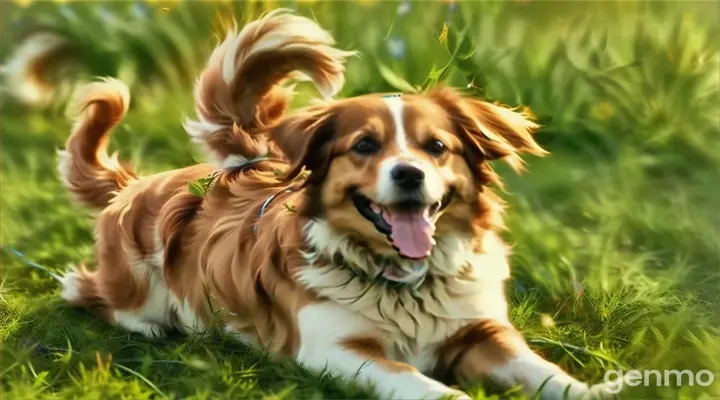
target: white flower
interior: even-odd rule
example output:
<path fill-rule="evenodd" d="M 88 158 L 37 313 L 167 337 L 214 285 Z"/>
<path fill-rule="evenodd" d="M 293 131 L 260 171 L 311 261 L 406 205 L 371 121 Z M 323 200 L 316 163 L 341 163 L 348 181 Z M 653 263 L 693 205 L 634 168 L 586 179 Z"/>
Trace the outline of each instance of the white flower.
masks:
<path fill-rule="evenodd" d="M 132 9 L 132 14 L 138 19 L 143 19 L 147 17 L 149 12 L 149 9 L 147 5 L 141 2 L 137 2 L 133 4 Z"/>
<path fill-rule="evenodd" d="M 111 23 L 115 22 L 116 18 L 112 11 L 111 11 L 105 7 L 100 7 L 96 9 L 98 17 L 105 23 Z"/>
<path fill-rule="evenodd" d="M 70 21 L 74 21 L 77 19 L 77 15 L 73 8 L 67 5 L 68 4 L 63 4 L 60 8 L 60 12 L 66 19 Z"/>
<path fill-rule="evenodd" d="M 398 14 L 402 16 L 407 14 L 410 12 L 411 8 L 411 2 L 407 0 L 401 3 L 398 7 Z"/>
<path fill-rule="evenodd" d="M 387 45 L 390 55 L 394 58 L 399 60 L 404 58 L 406 53 L 406 45 L 403 39 L 396 37 L 392 37 L 387 40 Z"/>

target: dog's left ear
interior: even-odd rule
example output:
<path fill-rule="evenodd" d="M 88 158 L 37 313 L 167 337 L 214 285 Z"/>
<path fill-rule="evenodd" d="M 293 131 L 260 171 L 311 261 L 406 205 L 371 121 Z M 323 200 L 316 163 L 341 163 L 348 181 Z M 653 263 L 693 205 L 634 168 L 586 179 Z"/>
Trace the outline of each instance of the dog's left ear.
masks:
<path fill-rule="evenodd" d="M 270 129 L 270 136 L 275 145 L 279 148 L 291 164 L 291 168 L 285 174 L 285 179 L 292 179 L 298 176 L 304 169 L 312 173 L 306 182 L 315 182 L 323 179 L 329 165 L 331 154 L 331 147 L 335 132 L 334 114 L 331 105 L 319 105 L 306 110 L 297 112 L 284 117 Z"/>
<path fill-rule="evenodd" d="M 532 136 L 538 126 L 524 113 L 490 103 L 463 96 L 453 89 L 445 87 L 441 87 L 431 90 L 428 94 L 434 101 L 446 110 L 455 126 L 456 132 L 466 145 L 468 162 L 476 166 L 484 160 L 495 160 L 502 159 L 509 163 L 516 171 L 522 170 L 523 162 L 519 155 L 525 153 L 543 157 L 547 152 L 539 146 Z"/>

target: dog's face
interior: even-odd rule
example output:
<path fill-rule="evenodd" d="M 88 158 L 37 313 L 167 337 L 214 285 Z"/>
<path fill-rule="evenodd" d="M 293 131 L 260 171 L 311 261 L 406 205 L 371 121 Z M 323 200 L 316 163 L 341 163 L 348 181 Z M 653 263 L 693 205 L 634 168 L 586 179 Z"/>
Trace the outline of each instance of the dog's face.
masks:
<path fill-rule="evenodd" d="M 404 258 L 420 260 L 427 258 L 432 252 L 436 237 L 448 232 L 468 231 L 489 211 L 479 198 L 484 186 L 496 179 L 487 161 L 504 158 L 514 162 L 521 152 L 544 153 L 531 137 L 531 131 L 535 126 L 518 113 L 495 105 L 462 97 L 450 89 L 439 89 L 426 94 L 408 95 L 368 95 L 317 106 L 286 117 L 271 131 L 272 138 L 293 163 L 292 176 L 304 168 L 312 171 L 307 181 L 313 198 L 308 213 L 313 217 L 323 217 L 337 231 L 351 236 L 380 255 L 397 254 Z"/>

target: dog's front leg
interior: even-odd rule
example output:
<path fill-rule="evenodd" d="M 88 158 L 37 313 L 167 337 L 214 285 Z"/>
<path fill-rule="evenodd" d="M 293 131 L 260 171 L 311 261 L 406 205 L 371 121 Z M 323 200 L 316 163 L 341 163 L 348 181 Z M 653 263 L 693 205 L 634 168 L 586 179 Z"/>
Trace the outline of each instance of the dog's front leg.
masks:
<path fill-rule="evenodd" d="M 472 380 L 486 378 L 506 388 L 520 385 L 528 396 L 533 396 L 539 392 L 541 399 L 589 399 L 612 397 L 604 388 L 604 384 L 591 387 L 570 376 L 559 367 L 536 354 L 528 347 L 522 335 L 508 323 L 489 319 L 469 324 L 447 340 L 441 348 L 439 368 L 452 375 L 457 379 Z"/>
<path fill-rule="evenodd" d="M 298 325 L 300 344 L 297 360 L 308 368 L 318 371 L 326 369 L 334 375 L 350 380 L 354 379 L 365 385 L 373 387 L 381 399 L 436 399 L 454 396 L 469 399 L 466 395 L 424 375 L 410 365 L 390 360 L 386 357 L 385 339 L 369 320 L 333 303 L 328 302 L 308 305 L 301 309 L 298 315 Z"/>

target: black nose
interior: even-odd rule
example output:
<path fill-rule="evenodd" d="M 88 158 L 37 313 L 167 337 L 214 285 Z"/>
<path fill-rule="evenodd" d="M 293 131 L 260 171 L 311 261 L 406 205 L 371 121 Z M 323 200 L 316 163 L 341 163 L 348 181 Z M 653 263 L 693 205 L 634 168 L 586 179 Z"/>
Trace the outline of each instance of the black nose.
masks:
<path fill-rule="evenodd" d="M 391 170 L 391 175 L 395 183 L 400 187 L 406 190 L 414 190 L 419 188 L 422 184 L 425 177 L 424 172 L 420 169 L 410 165 L 398 165 Z"/>

